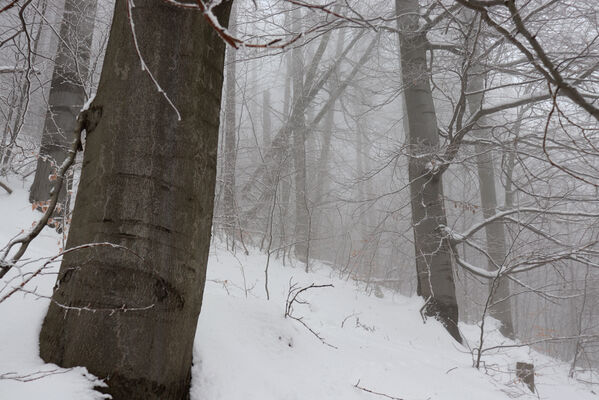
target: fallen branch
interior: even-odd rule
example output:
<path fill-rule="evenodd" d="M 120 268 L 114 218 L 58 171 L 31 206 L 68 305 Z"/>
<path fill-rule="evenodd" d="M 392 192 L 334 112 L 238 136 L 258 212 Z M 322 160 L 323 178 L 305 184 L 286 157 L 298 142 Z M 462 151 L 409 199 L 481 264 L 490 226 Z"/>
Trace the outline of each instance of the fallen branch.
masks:
<path fill-rule="evenodd" d="M 292 284 L 290 279 L 289 285 L 289 289 L 286 301 L 285 314 L 285 318 L 289 317 L 290 318 L 298 322 L 304 326 L 310 332 L 324 344 L 330 347 L 337 349 L 337 347 L 327 342 L 319 333 L 315 331 L 311 328 L 303 321 L 303 317 L 298 317 L 293 314 L 293 304 L 308 304 L 308 302 L 297 297 L 300 295 L 300 294 L 310 289 L 316 288 L 335 287 L 331 284 L 317 285 L 313 283 L 307 287 L 299 288 L 297 283 Z"/>
<path fill-rule="evenodd" d="M 13 190 L 5 184 L 4 183 L 0 181 L 0 187 L 4 189 L 8 192 L 9 195 L 12 194 Z"/>
<path fill-rule="evenodd" d="M 405 400 L 404 398 L 396 397 L 383 393 L 377 392 L 367 388 L 360 386 L 360 380 L 358 380 L 354 387 L 365 392 L 384 397 L 389 399 L 396 400 Z"/>

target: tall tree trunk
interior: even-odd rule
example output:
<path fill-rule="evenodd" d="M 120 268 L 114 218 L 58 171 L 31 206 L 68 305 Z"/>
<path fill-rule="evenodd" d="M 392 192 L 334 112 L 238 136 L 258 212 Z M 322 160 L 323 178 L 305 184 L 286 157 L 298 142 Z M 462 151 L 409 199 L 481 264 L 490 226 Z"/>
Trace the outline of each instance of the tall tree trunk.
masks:
<path fill-rule="evenodd" d="M 326 192 L 327 182 L 326 182 L 329 175 L 328 165 L 335 120 L 335 100 L 330 107 L 326 114 L 322 127 L 322 141 L 318 161 L 316 175 L 317 173 L 317 181 L 314 187 L 314 198 L 315 210 L 314 212 L 318 214 L 313 220 L 311 236 L 318 240 L 319 259 L 325 259 L 330 251 L 330 249 L 324 249 L 325 243 L 319 239 L 322 231 L 326 223 L 324 218 L 320 217 L 324 215 L 319 209 L 323 198 L 322 192 Z M 339 59 L 343 51 L 343 47 L 345 42 L 345 29 L 340 29 L 337 38 L 335 59 Z M 328 85 L 331 92 L 339 86 L 339 66 L 335 64 L 335 69 L 333 73 L 333 77 Z"/>
<path fill-rule="evenodd" d="M 307 105 L 304 99 L 304 66 L 301 47 L 297 46 L 292 50 L 292 65 L 293 99 L 294 108 L 301 104 L 301 112 L 292 112 L 291 131 L 292 129 L 293 148 L 292 152 L 295 172 L 294 174 L 295 182 L 295 239 L 294 252 L 297 259 L 308 265 L 308 256 L 309 246 L 308 242 L 309 216 L 306 188 L 306 150 L 305 146 L 306 130 L 306 120 L 305 113 Z M 295 10 L 293 17 L 293 30 L 299 33 L 301 26 L 301 11 Z"/>
<path fill-rule="evenodd" d="M 182 9 L 158 0 L 137 0 L 131 12 L 135 28 L 135 36 L 128 15 L 127 0 L 117 0 L 99 88 L 91 108 L 101 115 L 96 130 L 88 132 L 81 177 L 67 249 L 89 243 L 113 243 L 127 248 L 92 247 L 74 251 L 64 256 L 52 300 L 40 334 L 40 354 L 44 360 L 64 367 L 83 366 L 108 384 L 106 391 L 117 399 L 188 399 L 193 341 L 202 300 L 210 239 L 215 185 L 218 132 L 225 45 L 199 13 Z M 140 67 L 140 53 L 155 78 L 178 109 L 180 120 L 147 72 Z M 227 21 L 231 2 L 223 2 L 214 12 L 222 23 Z M 134 36 L 139 44 L 139 55 L 134 42 Z"/>
<path fill-rule="evenodd" d="M 291 191 L 291 185 L 287 178 L 279 178 L 288 174 L 285 173 L 286 164 L 279 163 L 275 166 L 280 170 L 276 172 L 279 179 L 279 183 L 281 187 L 278 191 L 278 198 L 279 221 L 278 225 L 279 233 L 279 241 L 278 248 L 283 250 L 283 265 L 285 265 L 285 255 L 288 250 L 287 245 L 286 225 L 288 224 L 288 216 L 289 202 Z M 285 55 L 286 63 L 286 68 L 285 83 L 282 115 L 289 116 L 291 105 L 291 86 L 292 74 L 291 61 L 288 53 Z M 288 147 L 288 139 L 286 136 L 282 143 L 282 149 L 278 150 L 283 153 Z M 286 23 L 288 19 L 288 12 L 285 17 Z M 272 147 L 273 141 L 271 140 L 269 145 Z M 271 172 L 266 176 L 272 176 Z M 277 251 L 277 256 L 279 255 L 279 251 Z"/>
<path fill-rule="evenodd" d="M 354 105 L 354 109 L 356 126 L 356 180 L 358 191 L 358 199 L 359 203 L 358 208 L 354 212 L 358 213 L 357 221 L 359 242 L 357 247 L 360 255 L 358 259 L 359 263 L 360 272 L 367 283 L 367 288 L 370 287 L 371 280 L 376 274 L 374 258 L 376 257 L 375 235 L 370 230 L 374 226 L 373 217 L 373 208 L 367 204 L 372 195 L 372 177 L 369 177 L 370 169 L 369 156 L 371 145 L 368 135 L 367 128 L 365 125 L 364 116 L 368 108 L 368 100 L 363 90 L 355 89 L 355 97 L 357 101 Z"/>
<path fill-rule="evenodd" d="M 452 336 L 460 343 L 461 339 L 457 325 L 458 321 L 458 308 L 455 290 L 450 246 L 440 229 L 440 225 L 448 225 L 444 208 L 442 175 L 435 173 L 435 155 L 439 148 L 438 130 L 426 59 L 427 40 L 425 32 L 419 32 L 419 5 L 417 0 L 396 0 L 399 30 L 401 65 L 409 130 L 408 135 L 409 174 L 417 276 L 417 293 L 427 301 L 423 310 L 426 316 L 433 316 L 440 320 Z"/>
<path fill-rule="evenodd" d="M 482 212 L 485 219 L 491 218 L 497 211 L 497 195 L 496 191 L 492 149 L 488 144 L 477 142 L 475 146 Z M 489 284 L 493 300 L 489 310 L 491 315 L 501 322 L 500 332 L 506 337 L 514 338 L 514 329 L 512 317 L 512 309 L 510 295 L 509 280 L 504 277 L 494 284 Z M 485 226 L 487 249 L 490 259 L 487 266 L 490 271 L 497 271 L 500 267 L 503 271 L 503 266 L 506 260 L 506 244 L 504 226 L 502 221 L 496 221 Z M 469 109 L 472 114 L 482 108 L 484 99 L 485 76 L 479 66 L 474 66 L 471 74 L 468 78 L 468 91 L 476 93 L 467 97 Z M 490 129 L 486 127 L 487 123 L 486 117 L 482 117 L 478 122 L 479 128 L 472 132 L 478 139 L 485 140 L 492 138 Z"/>
<path fill-rule="evenodd" d="M 71 135 L 75 127 L 76 116 L 86 100 L 85 83 L 88 79 L 91 43 L 94 29 L 94 20 L 96 12 L 97 0 L 67 0 L 65 4 L 59 42 L 49 96 L 40 152 L 37 164 L 34 181 L 30 189 L 29 199 L 31 203 L 48 200 L 52 186 L 49 176 L 53 175 L 66 157 L 71 140 Z M 59 202 L 64 204 L 66 200 L 66 188 L 63 184 Z"/>
<path fill-rule="evenodd" d="M 224 156 L 224 166 L 223 177 L 224 185 L 223 190 L 224 216 L 225 231 L 229 239 L 235 241 L 234 235 L 236 223 L 235 178 L 237 154 L 236 115 L 236 50 L 230 46 L 226 51 L 227 57 L 225 88 L 225 107 Z M 236 36 L 236 7 L 233 7 L 230 18 L 231 28 L 231 34 Z"/>

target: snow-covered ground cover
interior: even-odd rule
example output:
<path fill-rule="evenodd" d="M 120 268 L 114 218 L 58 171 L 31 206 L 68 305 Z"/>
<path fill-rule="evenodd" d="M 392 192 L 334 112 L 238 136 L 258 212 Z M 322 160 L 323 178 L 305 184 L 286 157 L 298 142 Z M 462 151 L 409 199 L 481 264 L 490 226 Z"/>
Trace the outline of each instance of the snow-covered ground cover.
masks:
<path fill-rule="evenodd" d="M 515 362 L 522 361 L 535 363 L 538 398 L 557 400 L 597 399 L 592 387 L 567 378 L 568 366 L 525 347 L 503 349 L 483 355 L 483 367 L 479 370 L 473 368 L 472 348 L 476 347 L 480 331 L 477 326 L 460 325 L 467 343 L 464 347 L 455 343 L 438 322 L 429 319 L 425 324 L 419 313 L 423 301 L 418 298 L 408 298 L 383 290 L 384 298 L 366 294 L 362 284 L 342 279 L 326 265 L 314 264 L 314 272 L 305 274 L 300 266 L 282 266 L 279 260 L 271 259 L 269 270 L 270 301 L 266 299 L 264 283 L 265 255 L 250 249 L 250 255 L 229 253 L 216 239 L 212 246 L 202 312 L 199 320 L 195 346 L 191 399 L 213 400 L 372 399 L 397 398 L 408 400 L 494 400 L 514 398 L 537 398 L 515 376 Z M 37 336 L 49 300 L 20 292 L 0 304 L 0 400 L 43 399 L 80 400 L 102 398 L 91 389 L 100 382 L 81 368 L 65 370 L 39 359 Z M 26 185 L 11 180 L 14 194 L 0 193 L 0 241 L 2 245 L 22 229 L 28 229 L 39 215 L 33 212 L 27 200 Z M 62 245 L 60 236 L 47 228 L 26 253 L 30 261 L 56 254 Z M 298 321 L 284 316 L 289 286 L 304 287 L 313 284 L 334 286 L 306 290 L 300 297 L 306 304 L 294 304 L 293 314 L 322 338 L 323 342 Z M 50 296 L 55 275 L 47 274 L 36 278 L 26 289 Z M 500 336 L 490 323 L 491 330 L 485 337 L 485 347 L 513 343 Z M 18 277 L 7 286 L 0 284 L 0 298 L 13 286 L 21 283 Z M 40 266 L 40 261 L 25 266 L 20 272 L 26 273 Z M 4 278 L 16 277 L 17 270 Z"/>

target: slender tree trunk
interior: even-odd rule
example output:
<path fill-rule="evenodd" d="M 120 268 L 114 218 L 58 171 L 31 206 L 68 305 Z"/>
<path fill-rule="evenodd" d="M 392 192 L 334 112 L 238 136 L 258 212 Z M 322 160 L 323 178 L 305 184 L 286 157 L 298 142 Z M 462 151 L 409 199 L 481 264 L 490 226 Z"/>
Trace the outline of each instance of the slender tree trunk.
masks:
<path fill-rule="evenodd" d="M 309 212 L 307 203 L 306 182 L 306 150 L 305 146 L 306 130 L 306 120 L 305 113 L 307 105 L 304 99 L 304 66 L 301 47 L 295 47 L 292 51 L 292 56 L 293 108 L 300 106 L 300 112 L 292 112 L 291 131 L 292 131 L 293 147 L 292 153 L 293 157 L 295 173 L 294 172 L 295 184 L 295 239 L 294 252 L 297 259 L 307 264 L 308 262 L 308 238 Z M 299 10 L 294 12 L 292 25 L 295 32 L 300 32 L 301 14 Z"/>
<path fill-rule="evenodd" d="M 334 101 L 325 116 L 322 128 L 322 140 L 316 173 L 317 175 L 317 182 L 314 188 L 314 201 L 317 214 L 312 225 L 312 231 L 311 236 L 318 240 L 319 246 L 319 250 L 323 250 L 325 243 L 319 239 L 324 226 L 325 220 L 319 216 L 323 215 L 318 209 L 321 205 L 322 199 L 322 193 L 326 191 L 327 184 L 326 180 L 329 175 L 328 165 L 331 146 L 331 142 L 335 121 L 335 105 L 336 101 Z M 343 47 L 345 42 L 345 28 L 339 31 L 336 47 L 336 59 L 339 59 L 343 51 Z M 339 84 L 338 73 L 339 75 L 339 66 L 335 65 L 334 75 L 329 84 L 329 90 L 332 92 Z M 318 258 L 322 259 L 326 257 L 329 249 L 328 250 L 318 254 Z"/>
<path fill-rule="evenodd" d="M 497 196 L 495 184 L 495 175 L 493 162 L 492 149 L 488 144 L 478 142 L 475 146 L 482 212 L 485 219 L 491 218 L 497 211 Z M 512 317 L 512 307 L 510 297 L 509 279 L 503 278 L 496 282 L 490 309 L 490 315 L 501 322 L 500 332 L 506 337 L 514 338 L 514 329 Z M 490 259 L 487 266 L 490 271 L 497 271 L 500 267 L 502 270 L 506 259 L 506 244 L 504 226 L 501 220 L 485 225 L 487 249 Z M 482 108 L 484 99 L 484 74 L 479 66 L 474 66 L 468 80 L 468 91 L 477 93 L 467 97 L 470 112 L 474 113 Z M 485 140 L 491 139 L 490 129 L 486 128 L 487 120 L 483 117 L 477 122 L 480 127 L 472 132 L 478 139 Z M 494 285 L 490 284 L 490 289 Z"/>
<path fill-rule="evenodd" d="M 40 333 L 40 354 L 44 360 L 64 367 L 83 366 L 109 384 L 106 390 L 115 400 L 158 399 L 188 399 L 193 342 L 202 299 L 210 239 L 216 171 L 216 160 L 225 45 L 199 13 L 185 10 L 158 0 L 137 0 L 131 11 L 139 47 L 137 52 L 127 9 L 128 0 L 117 0 L 98 92 L 91 109 L 101 115 L 96 130 L 88 132 L 81 179 L 67 245 L 68 250 L 87 243 L 113 243 L 127 248 L 90 247 L 69 253 L 63 259 L 51 303 Z M 155 78 L 181 114 L 181 121 L 147 72 L 140 68 L 140 53 Z M 231 3 L 226 1 L 214 10 L 221 23 L 226 24 Z"/>
<path fill-rule="evenodd" d="M 47 112 L 42 137 L 42 141 L 34 181 L 30 189 L 29 199 L 31 203 L 48 200 L 52 186 L 49 176 L 53 175 L 65 158 L 71 141 L 71 135 L 75 127 L 76 116 L 86 100 L 85 83 L 88 78 L 91 42 L 93 34 L 97 0 L 66 0 L 60 32 L 60 37 L 49 95 Z M 66 200 L 66 193 L 67 189 L 64 185 L 58 202 L 65 204 Z"/>
<path fill-rule="evenodd" d="M 291 191 L 291 186 L 287 178 L 284 178 L 280 180 L 281 189 L 277 191 L 279 198 L 278 202 L 279 218 L 279 222 L 278 226 L 279 230 L 279 242 L 278 247 L 283 249 L 283 265 L 285 265 L 285 255 L 287 251 L 287 244 L 286 229 L 290 195 Z M 283 115 L 289 115 L 291 104 L 291 61 L 288 53 L 286 56 L 286 71 L 283 110 Z M 276 167 L 280 169 L 278 173 L 279 178 L 285 174 L 285 164 L 279 163 Z M 284 148 L 288 147 L 288 141 L 286 138 L 284 142 Z M 286 13 L 286 22 L 288 17 Z M 272 140 L 270 145 L 272 148 Z"/>
<path fill-rule="evenodd" d="M 237 152 L 236 117 L 236 50 L 230 46 L 226 51 L 227 57 L 225 88 L 225 107 L 224 158 L 224 164 L 223 179 L 224 183 L 223 194 L 225 231 L 229 239 L 234 242 L 235 238 L 234 236 L 236 224 L 235 179 Z M 231 34 L 236 36 L 236 7 L 233 7 L 230 18 L 231 28 Z"/>
<path fill-rule="evenodd" d="M 401 15 L 398 21 L 399 29 L 401 68 L 405 87 L 404 91 L 409 129 L 408 167 L 409 173 L 417 275 L 417 293 L 427 301 L 423 310 L 426 316 L 433 316 L 442 322 L 448 331 L 457 341 L 462 342 L 458 329 L 458 308 L 455 290 L 450 246 L 440 229 L 440 225 L 448 225 L 444 205 L 442 176 L 435 173 L 435 155 L 439 148 L 438 130 L 426 59 L 427 40 L 426 33 L 418 33 L 419 5 L 417 0 L 396 0 L 397 15 Z"/>
<path fill-rule="evenodd" d="M 366 176 L 370 172 L 369 155 L 371 145 L 363 118 L 365 106 L 368 106 L 368 100 L 364 92 L 360 89 L 356 89 L 356 97 L 359 103 L 355 104 L 356 124 L 356 180 L 358 187 L 358 197 L 359 205 L 357 222 L 358 221 L 359 240 L 358 247 L 360 255 L 359 259 L 361 274 L 366 280 L 368 289 L 370 287 L 371 281 L 375 276 L 377 272 L 375 262 L 376 253 L 375 236 L 370 230 L 374 225 L 372 212 L 374 211 L 368 204 L 368 200 L 372 196 L 371 179 Z"/>

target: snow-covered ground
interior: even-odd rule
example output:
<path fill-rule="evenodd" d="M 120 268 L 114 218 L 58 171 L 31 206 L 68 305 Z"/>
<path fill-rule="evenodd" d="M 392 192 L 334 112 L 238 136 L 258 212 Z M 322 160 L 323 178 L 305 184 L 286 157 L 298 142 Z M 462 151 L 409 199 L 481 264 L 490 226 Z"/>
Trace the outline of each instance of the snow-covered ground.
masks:
<path fill-rule="evenodd" d="M 264 284 L 265 255 L 250 249 L 251 255 L 229 253 L 219 241 L 212 244 L 203 306 L 196 335 L 191 399 L 258 400 L 327 399 L 360 400 L 389 398 L 359 388 L 407 400 L 494 400 L 514 398 L 537 398 L 514 375 L 516 360 L 535 363 L 538 397 L 542 399 L 567 400 L 598 399 L 593 387 L 567 378 L 568 366 L 523 347 L 483 355 L 483 369 L 474 369 L 471 349 L 478 345 L 479 327 L 468 325 L 459 326 L 467 340 L 466 347 L 456 344 L 437 322 L 429 319 L 425 325 L 419 313 L 423 301 L 418 298 L 408 298 L 383 290 L 384 297 L 368 296 L 359 283 L 341 279 L 327 266 L 316 264 L 313 273 L 305 274 L 300 266 L 282 266 L 279 260 L 271 259 L 269 270 L 270 301 L 266 299 Z M 0 400 L 43 399 L 79 400 L 102 398 L 91 389 L 99 382 L 82 368 L 64 370 L 39 359 L 37 336 L 49 300 L 18 292 L 0 305 Z M 9 183 L 16 190 L 11 196 L 0 191 L 0 247 L 23 229 L 28 229 L 39 215 L 33 212 L 27 200 L 26 185 L 14 180 Z M 299 322 L 283 316 L 290 283 L 300 286 L 331 284 L 335 287 L 309 289 L 300 297 L 308 303 L 295 305 L 293 313 L 324 339 L 325 344 Z M 45 230 L 26 254 L 31 260 L 55 254 L 62 245 L 60 236 L 51 230 Z M 50 295 L 55 275 L 43 275 L 26 287 L 44 295 Z M 485 347 L 510 343 L 492 328 L 485 338 Z M 19 277 L 8 285 L 0 283 L 0 298 L 21 281 Z M 41 262 L 34 262 L 23 268 L 22 273 L 36 269 Z"/>

